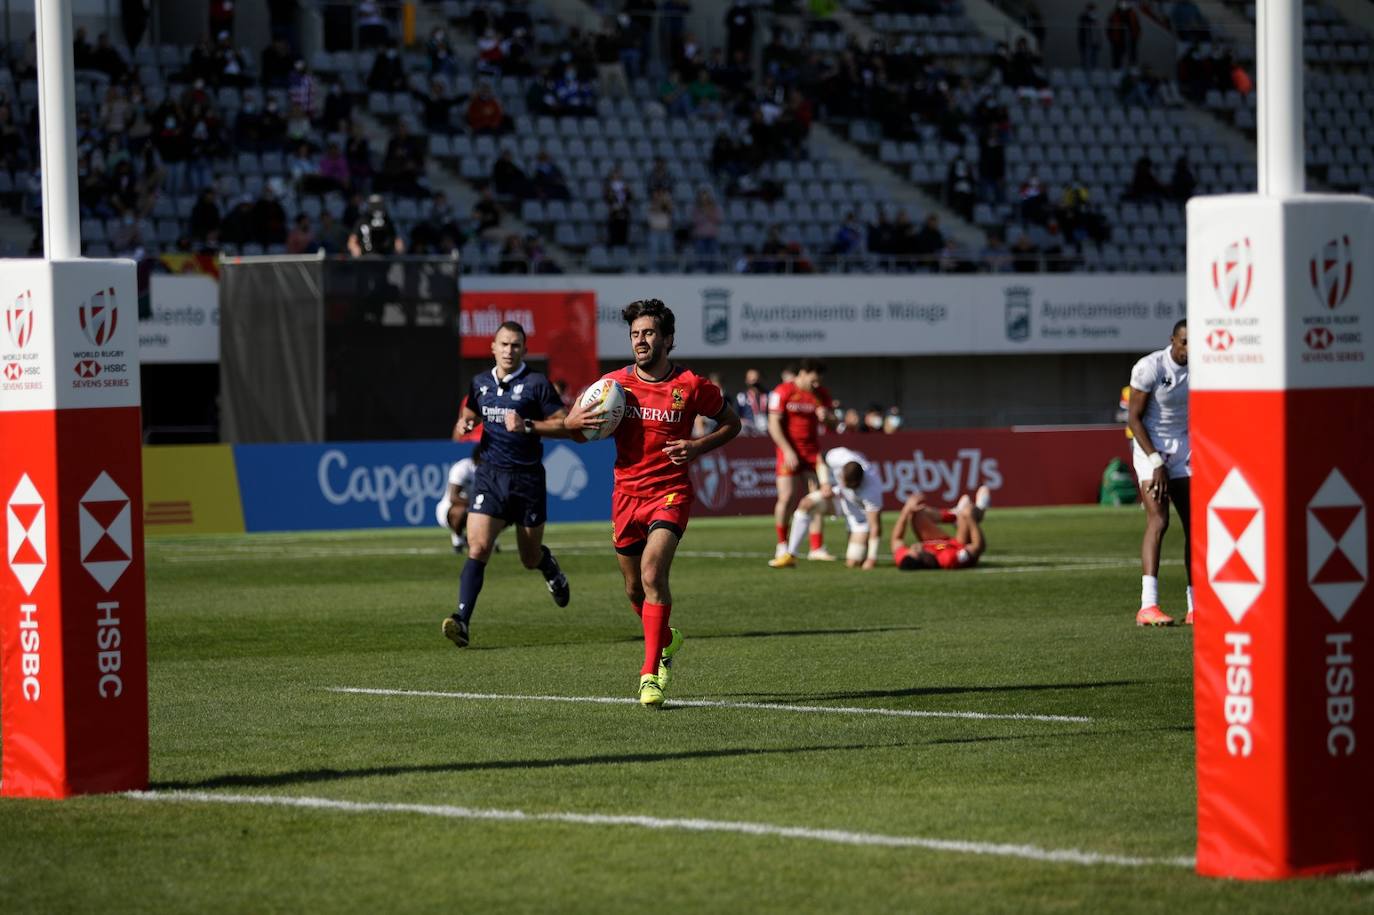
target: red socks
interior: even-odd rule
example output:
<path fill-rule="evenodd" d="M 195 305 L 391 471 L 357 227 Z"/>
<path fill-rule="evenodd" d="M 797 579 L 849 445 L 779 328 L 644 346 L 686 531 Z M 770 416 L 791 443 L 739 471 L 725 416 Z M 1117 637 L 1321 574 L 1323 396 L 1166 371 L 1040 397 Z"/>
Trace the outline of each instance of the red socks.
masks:
<path fill-rule="evenodd" d="M 785 525 L 775 525 L 775 528 L 777 536 L 777 543 L 782 544 L 786 544 L 788 539 L 788 533 Z"/>
<path fill-rule="evenodd" d="M 643 613 L 643 602 L 636 603 L 632 602 L 632 608 L 636 615 L 642 619 Z"/>
<path fill-rule="evenodd" d="M 668 623 L 671 611 L 671 605 L 650 603 L 646 601 L 642 609 L 642 618 L 644 637 L 645 659 L 641 674 L 657 674 L 662 649 L 665 645 L 669 634 Z"/>
<path fill-rule="evenodd" d="M 940 521 L 946 523 L 955 523 L 958 519 L 958 515 L 952 510 L 947 508 L 940 511 Z"/>
<path fill-rule="evenodd" d="M 822 533 L 812 532 L 809 535 L 810 550 L 815 551 L 819 550 L 823 548 L 823 537 Z"/>

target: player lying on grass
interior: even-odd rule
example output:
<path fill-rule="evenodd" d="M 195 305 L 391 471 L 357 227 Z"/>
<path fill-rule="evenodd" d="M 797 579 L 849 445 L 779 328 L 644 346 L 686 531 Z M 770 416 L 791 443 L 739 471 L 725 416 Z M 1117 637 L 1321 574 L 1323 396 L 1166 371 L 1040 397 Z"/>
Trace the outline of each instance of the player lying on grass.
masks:
<path fill-rule="evenodd" d="M 641 621 L 644 637 L 644 662 L 640 672 L 638 697 L 643 706 L 656 709 L 662 705 L 674 655 L 682 644 L 682 634 L 668 625 L 673 603 L 668 578 L 676 548 L 688 524 L 693 494 L 688 465 L 699 456 L 728 442 L 740 432 L 741 421 L 715 384 L 668 359 L 674 344 L 675 316 L 660 299 L 634 301 L 623 310 L 635 363 L 604 376 L 619 383 L 625 391 L 626 410 L 613 436 L 616 446 L 612 503 L 614 547 L 628 598 Z M 586 428 L 600 422 L 580 401 L 563 421 L 568 429 Z M 691 430 L 698 414 L 715 420 L 716 427 L 703 438 L 691 439 Z"/>
<path fill-rule="evenodd" d="M 902 507 L 891 535 L 891 548 L 898 569 L 908 571 L 927 569 L 958 569 L 973 566 L 986 549 L 986 540 L 980 524 L 990 503 L 990 491 L 987 486 L 981 486 L 972 500 L 964 493 L 953 510 L 932 508 L 921 493 L 913 494 Z M 955 537 L 949 537 L 941 522 L 955 524 Z M 908 528 L 912 531 L 916 541 L 909 547 L 905 541 Z"/>
<path fill-rule="evenodd" d="M 881 536 L 881 508 L 882 494 L 878 479 L 873 467 L 863 454 L 841 447 L 829 450 L 817 465 L 820 488 L 802 498 L 793 516 L 786 551 L 768 562 L 772 568 L 791 568 L 796 566 L 799 553 L 811 530 L 814 518 L 822 516 L 830 506 L 844 518 L 849 534 L 845 565 L 852 568 L 861 565 L 866 570 L 876 566 Z"/>

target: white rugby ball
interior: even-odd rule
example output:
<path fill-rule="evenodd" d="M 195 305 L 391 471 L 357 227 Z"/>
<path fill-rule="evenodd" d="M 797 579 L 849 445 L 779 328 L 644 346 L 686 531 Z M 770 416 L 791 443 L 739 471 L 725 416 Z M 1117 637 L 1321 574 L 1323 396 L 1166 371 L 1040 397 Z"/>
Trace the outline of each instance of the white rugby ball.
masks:
<path fill-rule="evenodd" d="M 581 395 L 580 404 L 592 414 L 605 416 L 605 422 L 598 428 L 581 430 L 582 435 L 586 441 L 604 439 L 613 435 L 623 418 L 626 404 L 626 396 L 623 387 L 613 379 L 603 378 L 592 385 Z"/>

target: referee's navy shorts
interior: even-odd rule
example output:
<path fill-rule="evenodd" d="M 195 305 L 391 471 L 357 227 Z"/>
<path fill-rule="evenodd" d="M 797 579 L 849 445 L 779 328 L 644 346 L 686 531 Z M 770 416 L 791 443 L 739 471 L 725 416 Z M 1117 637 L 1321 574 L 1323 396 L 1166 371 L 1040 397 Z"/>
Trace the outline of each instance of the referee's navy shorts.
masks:
<path fill-rule="evenodd" d="M 528 468 L 497 467 L 484 462 L 477 465 L 470 504 L 470 511 L 495 517 L 509 523 L 527 527 L 535 527 L 545 524 L 547 513 L 547 499 L 545 473 L 542 463 Z"/>

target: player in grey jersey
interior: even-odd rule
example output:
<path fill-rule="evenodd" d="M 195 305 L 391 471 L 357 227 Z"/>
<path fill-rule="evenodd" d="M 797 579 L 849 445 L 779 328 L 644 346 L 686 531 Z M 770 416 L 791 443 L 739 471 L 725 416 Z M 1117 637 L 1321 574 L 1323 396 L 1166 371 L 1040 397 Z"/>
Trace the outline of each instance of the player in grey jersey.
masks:
<path fill-rule="evenodd" d="M 1183 527 L 1185 567 L 1188 578 L 1185 624 L 1193 624 L 1193 599 L 1190 561 L 1190 500 L 1191 452 L 1188 437 L 1188 367 L 1186 319 L 1175 323 L 1168 347 L 1144 356 L 1134 366 L 1131 377 L 1128 410 L 1128 425 L 1133 437 L 1133 461 L 1148 522 L 1142 544 L 1142 598 L 1136 621 L 1139 626 L 1172 626 L 1175 620 L 1160 610 L 1158 595 L 1158 573 L 1162 541 L 1169 524 L 1169 506 L 1172 501 Z"/>

